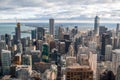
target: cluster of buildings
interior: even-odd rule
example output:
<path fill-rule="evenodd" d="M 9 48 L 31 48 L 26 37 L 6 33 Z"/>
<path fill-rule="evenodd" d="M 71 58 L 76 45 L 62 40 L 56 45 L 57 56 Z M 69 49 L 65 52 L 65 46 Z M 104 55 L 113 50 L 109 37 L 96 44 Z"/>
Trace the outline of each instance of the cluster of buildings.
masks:
<path fill-rule="evenodd" d="M 15 29 L 15 36 L 14 34 L 12 39 L 10 34 L 1 35 L 0 38 L 0 79 L 5 80 L 120 80 L 119 78 L 120 74 L 120 35 L 119 24 L 117 24 L 116 30 L 109 30 L 104 26 L 100 26 L 100 19 L 97 15 L 95 18 L 94 30 L 79 31 L 78 26 L 74 26 L 74 28 L 70 29 L 69 27 L 65 28 L 60 26 L 56 29 L 54 26 L 54 19 L 49 19 L 49 33 L 43 28 L 45 27 L 37 27 L 36 29 L 32 30 L 31 31 L 31 37 L 32 38 L 28 37 L 21 38 L 21 24 L 17 22 L 17 25 Z"/>

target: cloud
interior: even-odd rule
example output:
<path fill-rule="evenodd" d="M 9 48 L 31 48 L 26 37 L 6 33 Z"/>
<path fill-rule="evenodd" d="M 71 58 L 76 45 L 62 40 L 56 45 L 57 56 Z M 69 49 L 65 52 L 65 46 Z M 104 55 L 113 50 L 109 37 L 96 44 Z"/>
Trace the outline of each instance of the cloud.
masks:
<path fill-rule="evenodd" d="M 0 14 L 0 19 L 4 19 L 8 20 L 18 18 L 18 19 L 31 20 L 47 20 L 52 17 L 53 18 L 55 18 L 57 20 L 89 20 L 93 20 L 96 15 L 99 15 L 101 18 L 101 20 L 105 20 L 112 21 L 110 20 L 119 21 L 120 19 L 120 9 L 119 4 L 120 6 L 120 1 L 118 0 L 85 0 L 16 0 L 0 0 L 0 10 L 1 16 Z"/>

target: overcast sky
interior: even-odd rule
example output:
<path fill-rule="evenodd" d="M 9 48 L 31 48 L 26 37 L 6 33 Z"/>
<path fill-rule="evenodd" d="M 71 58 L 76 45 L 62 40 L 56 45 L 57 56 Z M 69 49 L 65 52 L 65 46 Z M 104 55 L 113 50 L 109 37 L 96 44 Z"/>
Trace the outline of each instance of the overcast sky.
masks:
<path fill-rule="evenodd" d="M 120 0 L 0 0 L 0 21 L 14 21 L 16 17 L 19 21 L 20 20 L 26 21 L 24 20 L 31 21 L 48 21 L 49 18 L 54 18 L 56 21 L 61 22 L 59 21 L 64 21 L 85 22 L 93 21 L 94 18 L 97 14 L 100 18 L 102 23 L 103 22 L 105 21 L 110 22 L 120 22 Z"/>

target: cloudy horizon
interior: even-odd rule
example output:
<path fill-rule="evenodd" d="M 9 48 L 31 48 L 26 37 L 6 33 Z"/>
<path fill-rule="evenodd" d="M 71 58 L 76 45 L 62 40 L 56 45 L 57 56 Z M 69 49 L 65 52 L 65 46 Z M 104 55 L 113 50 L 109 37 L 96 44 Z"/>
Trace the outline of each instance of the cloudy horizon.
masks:
<path fill-rule="evenodd" d="M 103 22 L 116 22 L 116 23 L 120 22 L 120 1 L 118 0 L 88 0 L 58 0 L 60 1 L 54 0 L 18 0 L 20 1 L 12 0 L 0 0 L 0 22 L 14 22 L 16 19 L 20 21 L 27 22 L 31 21 L 33 22 L 37 21 L 38 22 L 47 22 L 49 18 L 53 18 L 57 21 L 55 22 L 93 22 L 94 20 L 94 18 L 97 14 L 100 18 L 102 23 Z"/>

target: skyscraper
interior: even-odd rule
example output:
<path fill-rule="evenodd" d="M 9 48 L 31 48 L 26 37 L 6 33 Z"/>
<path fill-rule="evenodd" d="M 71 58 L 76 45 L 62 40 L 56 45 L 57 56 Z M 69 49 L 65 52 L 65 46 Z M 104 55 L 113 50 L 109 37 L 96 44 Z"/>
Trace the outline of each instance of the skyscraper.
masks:
<path fill-rule="evenodd" d="M 100 19 L 97 15 L 95 18 L 94 28 L 94 32 L 95 36 L 97 34 L 99 34 L 99 29 Z"/>
<path fill-rule="evenodd" d="M 105 60 L 107 61 L 111 61 L 112 57 L 112 46 L 110 45 L 106 45 L 105 50 Z"/>
<path fill-rule="evenodd" d="M 43 40 L 44 36 L 45 36 L 45 32 L 44 28 L 40 27 L 37 27 L 37 39 L 39 40 Z"/>
<path fill-rule="evenodd" d="M 20 39 L 21 37 L 20 24 L 21 23 L 17 23 L 17 27 L 15 29 L 15 33 L 16 41 L 21 40 Z M 18 42 L 16 42 L 16 43 L 17 43 Z"/>
<path fill-rule="evenodd" d="M 120 62 L 120 49 L 116 49 L 112 51 L 112 70 L 115 75 L 116 75 L 118 66 L 119 66 Z"/>
<path fill-rule="evenodd" d="M 11 60 L 11 51 L 6 50 L 2 50 L 1 57 L 2 64 L 3 74 L 9 74 L 10 70 Z"/>
<path fill-rule="evenodd" d="M 48 62 L 49 56 L 49 48 L 48 43 L 44 43 L 42 47 L 42 61 L 44 62 Z"/>
<path fill-rule="evenodd" d="M 49 29 L 50 35 L 54 35 L 54 19 L 49 19 Z"/>
<path fill-rule="evenodd" d="M 105 58 L 105 46 L 109 44 L 111 44 L 110 37 L 110 35 L 106 33 L 102 34 L 101 47 L 101 60 L 104 60 Z"/>
<path fill-rule="evenodd" d="M 116 31 L 116 36 L 118 36 L 119 28 L 119 24 L 117 24 Z"/>

